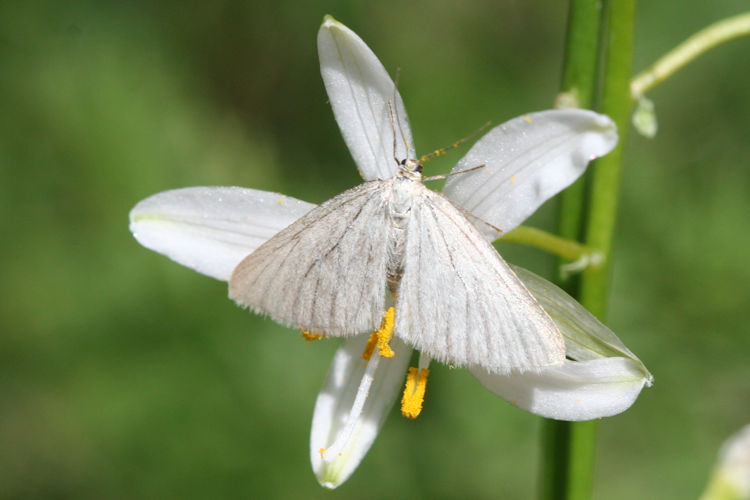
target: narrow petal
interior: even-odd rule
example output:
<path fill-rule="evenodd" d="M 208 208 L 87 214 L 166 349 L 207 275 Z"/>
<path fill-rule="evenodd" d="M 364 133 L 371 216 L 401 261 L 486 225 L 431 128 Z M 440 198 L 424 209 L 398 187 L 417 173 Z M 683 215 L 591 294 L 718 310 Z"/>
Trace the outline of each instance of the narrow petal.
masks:
<path fill-rule="evenodd" d="M 403 102 L 394 84 L 382 64 L 366 44 L 351 30 L 330 16 L 326 16 L 318 34 L 318 47 L 321 66 L 321 72 L 334 114 L 346 143 L 364 180 L 386 179 L 392 177 L 398 169 L 394 158 L 401 160 L 415 157 L 414 147 L 407 115 Z M 394 151 L 394 137 L 397 144 Z M 394 122 L 397 130 L 394 134 Z"/>
<path fill-rule="evenodd" d="M 400 391 L 412 350 L 396 337 L 390 341 L 395 354 L 392 358 L 381 358 L 376 351 L 368 362 L 363 359 L 362 354 L 368 341 L 367 334 L 345 340 L 336 353 L 325 382 L 316 402 L 311 429 L 310 450 L 313 470 L 320 484 L 328 488 L 335 488 L 344 482 L 353 472 L 369 450 Z"/>
<path fill-rule="evenodd" d="M 161 192 L 139 202 L 130 212 L 130 229 L 134 236 L 143 246 L 163 254 L 180 264 L 217 279 L 227 281 L 233 269 L 240 261 L 273 235 L 309 211 L 314 205 L 281 194 L 235 187 L 192 187 Z"/>
<path fill-rule="evenodd" d="M 563 334 L 566 346 L 566 355 L 570 358 L 580 361 L 584 361 L 609 357 L 625 357 L 637 362 L 641 367 L 643 374 L 648 380 L 650 386 L 652 377 L 643 364 L 606 325 L 601 322 L 577 301 L 557 286 L 545 279 L 523 268 L 516 266 L 512 266 L 513 270 L 542 307 L 550 316 Z"/>
<path fill-rule="evenodd" d="M 631 406 L 644 386 L 651 386 L 653 378 L 641 361 L 629 350 L 615 334 L 575 300 L 557 286 L 527 270 L 513 265 L 514 271 L 563 334 L 568 358 L 561 366 L 547 368 L 534 372 L 504 376 L 490 374 L 484 369 L 475 367 L 470 370 L 486 388 L 504 399 L 521 408 L 541 416 L 562 420 L 586 420 L 614 415 L 623 411 Z"/>
<path fill-rule="evenodd" d="M 474 368 L 470 370 L 486 388 L 516 406 L 520 408 L 544 417 L 560 420 L 580 421 L 615 415 L 629 408 L 638 396 L 646 381 L 637 363 L 627 358 L 615 357 L 581 362 L 566 360 L 561 366 L 544 369 L 537 373 L 529 372 L 504 376 L 492 374 L 481 368 Z"/>
<path fill-rule="evenodd" d="M 452 173 L 483 165 L 484 167 L 465 174 L 453 175 L 445 182 L 444 194 L 478 218 L 505 232 L 511 231 L 548 199 L 568 186 L 583 173 L 588 162 L 611 151 L 617 143 L 616 125 L 607 117 L 587 110 L 568 109 L 544 111 L 516 118 L 494 128 L 478 141 L 453 169 Z M 494 239 L 497 234 L 490 226 L 480 225 L 481 229 Z"/>

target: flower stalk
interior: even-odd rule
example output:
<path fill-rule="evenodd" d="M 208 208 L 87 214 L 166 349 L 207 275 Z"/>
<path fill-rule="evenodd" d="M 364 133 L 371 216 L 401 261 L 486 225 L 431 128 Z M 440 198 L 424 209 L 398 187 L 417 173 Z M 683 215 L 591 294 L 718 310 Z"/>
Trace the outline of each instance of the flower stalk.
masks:
<path fill-rule="evenodd" d="M 573 422 L 545 419 L 542 426 L 542 451 L 540 499 L 572 499 L 571 492 L 584 489 L 576 485 L 591 484 L 592 459 L 596 436 L 589 422 Z M 577 107 L 592 109 L 594 105 L 601 24 L 601 3 L 597 0 L 571 0 L 569 6 L 565 54 L 560 94 L 574 96 Z M 578 180 L 560 195 L 558 207 L 558 231 L 561 237 L 567 240 L 579 241 L 583 238 L 586 175 Z M 578 283 L 567 279 L 562 274 L 557 278 L 567 291 L 575 297 Z M 565 265 L 571 260 L 562 257 L 560 264 Z"/>
<path fill-rule="evenodd" d="M 568 239 L 584 238 L 585 246 L 599 253 L 602 259 L 601 265 L 587 267 L 582 274 L 578 294 L 583 305 L 601 320 L 605 315 L 610 259 L 618 199 L 623 145 L 627 130 L 631 104 L 629 86 L 632 61 L 632 31 L 634 12 L 633 0 L 611 0 L 604 2 L 602 11 L 599 2 L 588 0 L 571 0 L 562 92 L 569 93 L 575 89 L 580 107 L 595 107 L 596 97 L 599 44 L 604 43 L 601 106 L 601 111 L 613 117 L 618 126 L 621 139 L 617 148 L 607 157 L 597 160 L 587 179 L 591 182 L 590 198 L 587 202 L 583 184 L 564 193 L 560 201 L 559 228 L 561 237 Z M 543 430 L 544 450 L 541 497 L 545 499 L 585 499 L 591 497 L 596 437 L 596 422 L 573 422 L 547 421 Z M 568 290 L 575 295 L 577 283 L 566 283 Z"/>
<path fill-rule="evenodd" d="M 599 159 L 591 170 L 591 193 L 589 202 L 585 241 L 586 245 L 602 253 L 604 260 L 602 266 L 588 268 L 583 273 L 581 283 L 581 303 L 602 321 L 606 313 L 606 301 L 613 239 L 618 205 L 622 160 L 624 145 L 627 139 L 632 102 L 629 91 L 632 62 L 634 7 L 634 0 L 609 0 L 605 5 L 606 33 L 601 103 L 600 109 L 614 120 L 618 127 L 620 141 L 611 154 Z"/>
<path fill-rule="evenodd" d="M 561 87 L 561 95 L 570 96 L 567 100 L 558 98 L 558 107 L 562 101 L 580 108 L 593 109 L 597 63 L 599 50 L 598 45 L 601 12 L 601 3 L 597 0 L 571 0 L 569 8 L 568 27 Z M 559 196 L 558 230 L 561 237 L 570 240 L 579 241 L 582 237 L 584 201 L 584 177 L 581 177 Z M 576 260 L 563 257 L 567 260 Z"/>
<path fill-rule="evenodd" d="M 631 94 L 634 100 L 641 98 L 644 94 L 664 81 L 683 67 L 701 55 L 717 46 L 737 38 L 750 35 L 750 11 L 712 24 L 693 35 L 658 60 L 645 70 L 632 79 L 630 86 Z"/>
<path fill-rule="evenodd" d="M 533 247 L 542 250 L 559 257 L 567 262 L 563 267 L 563 271 L 567 273 L 585 269 L 586 267 L 599 265 L 602 259 L 598 252 L 572 239 L 567 239 L 539 229 L 528 226 L 519 226 L 502 237 L 500 241 L 504 243 L 515 243 Z"/>

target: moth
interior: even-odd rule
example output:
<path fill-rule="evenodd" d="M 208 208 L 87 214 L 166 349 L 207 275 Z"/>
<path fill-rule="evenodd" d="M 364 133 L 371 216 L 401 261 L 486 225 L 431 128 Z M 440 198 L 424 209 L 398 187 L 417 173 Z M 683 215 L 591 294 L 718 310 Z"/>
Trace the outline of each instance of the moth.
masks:
<path fill-rule="evenodd" d="M 561 333 L 503 259 L 462 209 L 442 194 L 424 186 L 420 161 L 409 159 L 399 161 L 394 176 L 362 183 L 321 204 L 261 245 L 234 269 L 229 284 L 229 297 L 259 313 L 265 313 L 278 322 L 310 332 L 342 337 L 377 331 L 389 303 L 395 304 L 395 335 L 434 359 L 455 365 L 479 365 L 496 374 L 530 370 L 561 363 L 566 355 Z"/>
<path fill-rule="evenodd" d="M 313 333 L 341 337 L 370 333 L 390 321 L 391 306 L 395 308 L 393 334 L 431 358 L 457 366 L 479 366 L 495 374 L 535 370 L 562 363 L 566 356 L 563 335 L 488 240 L 489 227 L 499 223 L 502 230 L 512 229 L 544 202 L 579 177 L 590 160 L 611 150 L 617 142 L 616 126 L 608 117 L 584 110 L 553 110 L 525 115 L 496 126 L 477 141 L 449 175 L 444 190 L 451 198 L 425 187 L 421 163 L 416 159 L 403 101 L 380 61 L 354 32 L 327 16 L 318 34 L 321 72 L 335 116 L 354 161 L 366 181 L 321 204 L 263 243 L 236 266 L 229 281 L 229 295 L 236 302 L 283 323 Z"/>

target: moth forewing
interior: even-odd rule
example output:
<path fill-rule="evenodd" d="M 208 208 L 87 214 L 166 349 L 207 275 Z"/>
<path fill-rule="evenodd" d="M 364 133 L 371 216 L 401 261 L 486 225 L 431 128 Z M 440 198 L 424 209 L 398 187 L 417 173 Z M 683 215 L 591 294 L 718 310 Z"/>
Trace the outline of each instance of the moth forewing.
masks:
<path fill-rule="evenodd" d="M 385 306 L 386 260 L 389 225 L 383 199 L 383 181 L 370 181 L 362 184 L 340 194 L 317 207 L 263 244 L 236 267 L 229 282 L 229 296 L 238 303 L 270 316 L 281 323 L 313 332 L 337 336 L 343 336 L 374 331 L 380 324 Z"/>
<path fill-rule="evenodd" d="M 405 264 L 397 301 L 395 334 L 436 359 L 458 365 L 479 365 L 496 374 L 531 370 L 561 363 L 566 355 L 562 334 L 497 252 L 472 223 L 444 196 L 425 188 L 413 205 L 406 237 Z"/>

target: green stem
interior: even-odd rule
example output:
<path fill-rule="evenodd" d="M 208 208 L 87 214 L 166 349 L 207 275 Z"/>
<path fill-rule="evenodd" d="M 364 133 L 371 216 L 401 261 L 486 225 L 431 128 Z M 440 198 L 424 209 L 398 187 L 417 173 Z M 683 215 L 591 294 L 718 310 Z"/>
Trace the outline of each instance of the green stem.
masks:
<path fill-rule="evenodd" d="M 620 141 L 614 150 L 597 161 L 592 170 L 592 181 L 585 241 L 586 245 L 601 252 L 604 259 L 603 265 L 584 269 L 581 280 L 581 303 L 599 319 L 604 320 L 610 270 L 612 244 L 617 213 L 623 149 L 626 141 L 632 104 L 629 86 L 632 64 L 634 0 L 609 0 L 605 5 L 608 28 L 606 41 L 601 104 L 601 112 L 610 116 L 617 124 Z"/>
<path fill-rule="evenodd" d="M 504 243 L 514 243 L 526 245 L 541 249 L 569 261 L 574 261 L 584 259 L 589 263 L 594 264 L 599 261 L 598 254 L 579 242 L 563 238 L 536 228 L 525 226 L 520 226 L 505 235 L 500 241 Z"/>
<path fill-rule="evenodd" d="M 560 201 L 559 230 L 561 237 L 567 240 L 577 240 L 583 236 L 586 248 L 602 255 L 603 265 L 587 267 L 581 276 L 579 297 L 582 304 L 603 321 L 605 315 L 613 238 L 617 213 L 623 149 L 628 131 L 632 102 L 706 51 L 733 38 L 750 35 L 750 13 L 740 15 L 712 25 L 690 38 L 631 81 L 634 10 L 634 0 L 604 0 L 603 23 L 599 23 L 600 11 L 596 0 L 571 0 L 562 90 L 562 98 L 558 102 L 572 102 L 581 107 L 593 107 L 597 78 L 597 56 L 600 30 L 607 34 L 602 39 L 604 45 L 600 111 L 610 116 L 617 124 L 620 137 L 618 147 L 590 168 L 590 196 L 586 204 L 583 182 L 579 182 L 563 194 Z M 544 445 L 542 487 L 541 495 L 543 499 L 577 500 L 590 498 L 592 489 L 595 444 L 597 421 L 575 423 L 546 421 L 543 429 Z M 566 288 L 574 293 L 573 284 L 566 283 Z"/>
<path fill-rule="evenodd" d="M 591 490 L 595 441 L 595 425 L 588 422 L 566 422 L 544 419 L 542 431 L 543 437 L 542 476 L 540 496 L 546 500 L 558 499 L 571 500 L 587 497 Z M 570 0 L 564 65 L 561 87 L 563 95 L 572 95 L 578 107 L 593 109 L 597 85 L 597 74 L 602 13 L 600 0 Z M 580 241 L 583 236 L 585 200 L 585 185 L 582 177 L 560 195 L 558 209 L 558 230 L 561 237 L 570 240 Z M 575 282 L 566 282 L 559 276 L 562 285 L 575 296 Z"/>
<path fill-rule="evenodd" d="M 684 66 L 709 50 L 725 42 L 744 36 L 750 36 L 750 11 L 715 23 L 698 32 L 676 47 L 634 78 L 630 85 L 630 92 L 635 101 L 648 91 L 661 83 Z"/>
<path fill-rule="evenodd" d="M 611 117 L 618 126 L 620 141 L 615 150 L 597 161 L 591 168 L 591 191 L 587 212 L 585 244 L 589 247 L 598 250 L 604 258 L 604 265 L 588 267 L 581 276 L 580 299 L 583 305 L 603 321 L 605 312 L 612 244 L 617 211 L 623 145 L 627 135 L 631 105 L 629 86 L 632 63 L 634 0 L 605 0 L 604 23 L 606 27 L 605 48 L 603 56 L 603 76 L 601 103 L 601 111 Z M 570 424 L 568 473 L 564 499 L 575 500 L 590 498 L 592 490 L 597 421 Z"/>
<path fill-rule="evenodd" d="M 595 91 L 601 9 L 599 0 L 571 0 L 569 8 L 568 27 L 565 52 L 565 60 L 560 91 L 565 95 L 572 96 L 572 99 L 565 99 L 582 108 L 593 108 Z M 580 240 L 582 236 L 584 201 L 584 181 L 582 177 L 562 193 L 559 198 L 558 232 L 562 237 L 571 240 Z"/>

